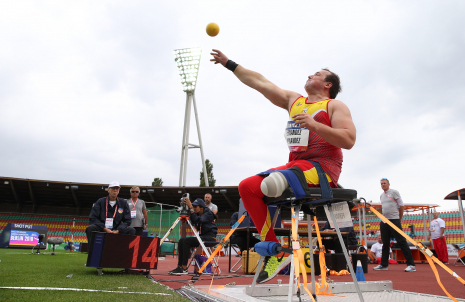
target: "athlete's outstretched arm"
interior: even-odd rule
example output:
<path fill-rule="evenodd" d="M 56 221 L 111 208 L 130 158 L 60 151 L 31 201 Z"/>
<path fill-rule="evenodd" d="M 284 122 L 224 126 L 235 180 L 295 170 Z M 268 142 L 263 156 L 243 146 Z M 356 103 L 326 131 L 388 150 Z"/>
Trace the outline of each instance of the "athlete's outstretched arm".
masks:
<path fill-rule="evenodd" d="M 300 113 L 292 116 L 293 120 L 302 127 L 304 127 L 316 133 L 329 143 L 337 147 L 346 149 L 350 149 L 354 146 L 356 138 L 356 129 L 353 123 L 349 108 L 343 103 L 337 100 L 332 100 L 328 106 L 328 112 L 331 122 L 331 127 L 315 121 L 312 116 L 306 113 Z"/>
<path fill-rule="evenodd" d="M 280 88 L 268 80 L 261 74 L 238 65 L 235 69 L 234 73 L 239 80 L 248 86 L 256 90 L 261 93 L 269 100 L 275 105 L 284 109 L 289 110 L 290 106 L 291 106 L 293 101 L 302 96 L 296 92 L 285 90 Z M 211 54 L 214 58 L 209 61 L 213 61 L 216 64 L 220 64 L 226 67 L 226 63 L 229 61 L 228 57 L 218 50 L 213 49 Z"/>

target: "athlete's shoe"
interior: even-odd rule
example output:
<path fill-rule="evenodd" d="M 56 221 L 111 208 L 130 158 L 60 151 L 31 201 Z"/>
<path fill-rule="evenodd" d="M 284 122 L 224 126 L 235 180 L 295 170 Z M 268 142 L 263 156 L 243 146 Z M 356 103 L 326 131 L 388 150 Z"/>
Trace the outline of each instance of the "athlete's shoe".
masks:
<path fill-rule="evenodd" d="M 381 266 L 383 265 L 379 265 L 375 267 L 374 266 L 373 270 L 388 270 L 388 268 L 386 267 Z"/>
<path fill-rule="evenodd" d="M 183 269 L 182 267 L 177 267 L 177 268 L 169 272 L 169 274 L 174 275 L 187 275 L 188 273 L 188 271 Z"/>
<path fill-rule="evenodd" d="M 416 271 L 416 270 L 415 266 L 410 266 L 412 265 L 408 266 L 407 267 L 405 270 L 405 272 L 412 272 Z"/>
<path fill-rule="evenodd" d="M 264 260 L 264 264 L 262 270 L 261 270 L 257 279 L 257 283 L 263 283 L 268 281 L 275 277 L 282 269 L 290 263 L 292 257 L 288 257 L 279 261 L 277 257 L 271 256 L 267 256 Z"/>

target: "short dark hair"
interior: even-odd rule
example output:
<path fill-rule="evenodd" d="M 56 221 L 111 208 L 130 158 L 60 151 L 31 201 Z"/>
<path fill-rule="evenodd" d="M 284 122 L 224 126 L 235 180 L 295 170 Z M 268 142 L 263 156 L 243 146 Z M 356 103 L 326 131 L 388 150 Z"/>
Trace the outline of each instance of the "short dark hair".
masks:
<path fill-rule="evenodd" d="M 332 99 L 335 99 L 338 93 L 341 92 L 342 89 L 340 83 L 340 79 L 338 75 L 326 68 L 321 69 L 330 72 L 330 75 L 327 75 L 325 79 L 325 81 L 332 83 L 332 86 L 329 91 L 331 100 Z"/>

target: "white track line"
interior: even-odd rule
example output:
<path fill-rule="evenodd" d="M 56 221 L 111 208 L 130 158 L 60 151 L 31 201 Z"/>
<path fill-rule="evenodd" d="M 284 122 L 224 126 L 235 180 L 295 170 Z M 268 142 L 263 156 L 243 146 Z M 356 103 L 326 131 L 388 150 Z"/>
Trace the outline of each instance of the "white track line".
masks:
<path fill-rule="evenodd" d="M 75 291 L 96 292 L 115 293 L 136 294 L 157 295 L 169 295 L 171 294 L 161 293 L 140 292 L 131 292 L 117 291 L 99 290 L 89 289 L 69 288 L 64 288 L 44 287 L 0 287 L 0 289 L 13 289 L 34 290 L 49 290 L 70 291 Z"/>

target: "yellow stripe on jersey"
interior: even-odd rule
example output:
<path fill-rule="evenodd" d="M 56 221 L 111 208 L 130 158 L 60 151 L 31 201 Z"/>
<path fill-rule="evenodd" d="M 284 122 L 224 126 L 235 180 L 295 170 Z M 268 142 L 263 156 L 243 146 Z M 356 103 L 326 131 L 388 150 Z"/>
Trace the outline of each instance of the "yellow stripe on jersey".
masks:
<path fill-rule="evenodd" d="M 327 103 L 332 100 L 330 99 L 329 99 L 321 101 L 315 103 L 307 104 L 305 102 L 307 98 L 305 97 L 300 97 L 300 98 L 296 100 L 292 106 L 290 111 L 290 115 L 291 117 L 296 114 L 305 112 L 313 116 L 317 114 L 318 112 L 322 111 L 327 112 Z"/>

